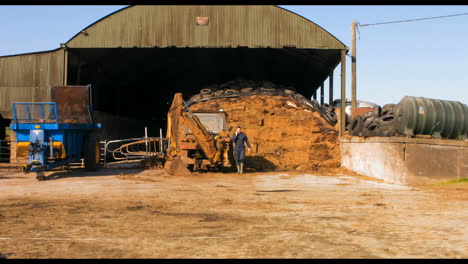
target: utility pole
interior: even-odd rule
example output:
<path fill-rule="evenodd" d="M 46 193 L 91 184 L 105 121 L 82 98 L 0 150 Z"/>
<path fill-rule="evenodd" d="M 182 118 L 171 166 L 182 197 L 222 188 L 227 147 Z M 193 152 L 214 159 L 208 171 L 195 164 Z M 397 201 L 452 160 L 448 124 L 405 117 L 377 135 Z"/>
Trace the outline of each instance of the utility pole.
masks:
<path fill-rule="evenodd" d="M 351 25 L 352 41 L 351 46 L 352 44 L 351 50 L 352 54 L 351 55 L 351 64 L 352 71 L 351 76 L 352 100 L 351 113 L 351 117 L 354 118 L 355 117 L 356 103 L 356 30 L 357 24 L 354 20 Z"/>
<path fill-rule="evenodd" d="M 333 77 L 334 79 L 333 73 L 334 75 L 333 69 L 330 73 L 329 78 L 329 104 L 332 105 L 333 105 Z"/>

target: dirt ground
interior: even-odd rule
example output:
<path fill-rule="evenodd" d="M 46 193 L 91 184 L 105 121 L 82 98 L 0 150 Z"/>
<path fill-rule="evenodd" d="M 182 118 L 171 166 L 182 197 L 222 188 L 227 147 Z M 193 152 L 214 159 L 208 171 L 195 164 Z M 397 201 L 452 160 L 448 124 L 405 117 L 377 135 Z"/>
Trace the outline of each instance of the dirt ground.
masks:
<path fill-rule="evenodd" d="M 105 169 L 93 173 L 78 169 L 68 174 L 64 172 L 48 172 L 50 180 L 38 182 L 33 175 L 6 171 L 0 172 L 0 256 L 8 258 L 468 258 L 468 198 L 467 185 L 454 186 L 397 186 L 339 170 L 324 172 L 287 172 L 235 174 L 202 173 L 186 177 L 166 176 L 159 170 Z"/>

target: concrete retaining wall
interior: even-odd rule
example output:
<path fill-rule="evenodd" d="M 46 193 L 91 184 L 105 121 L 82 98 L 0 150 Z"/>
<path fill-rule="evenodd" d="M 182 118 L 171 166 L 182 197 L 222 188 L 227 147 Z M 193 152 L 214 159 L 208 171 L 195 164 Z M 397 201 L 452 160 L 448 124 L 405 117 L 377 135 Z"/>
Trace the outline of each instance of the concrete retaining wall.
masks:
<path fill-rule="evenodd" d="M 426 139 L 393 137 L 389 138 L 377 137 L 366 138 L 356 137 L 341 137 L 342 165 L 347 168 L 360 174 L 384 180 L 384 181 L 397 184 L 410 184 L 431 183 L 468 177 L 468 142 L 464 141 L 454 140 Z"/>

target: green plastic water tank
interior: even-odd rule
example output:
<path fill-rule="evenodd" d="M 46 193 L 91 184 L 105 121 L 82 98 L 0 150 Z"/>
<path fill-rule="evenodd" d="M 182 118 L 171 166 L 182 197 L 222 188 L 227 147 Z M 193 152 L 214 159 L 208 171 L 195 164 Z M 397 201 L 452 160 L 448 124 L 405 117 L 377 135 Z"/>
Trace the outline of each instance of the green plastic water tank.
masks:
<path fill-rule="evenodd" d="M 443 100 L 431 99 L 420 97 L 404 96 L 397 106 L 395 114 L 397 131 L 401 134 L 409 136 L 413 136 L 417 134 L 426 135 L 431 135 L 435 137 L 441 137 L 451 139 L 466 139 L 468 132 L 468 107 L 460 102 Z"/>

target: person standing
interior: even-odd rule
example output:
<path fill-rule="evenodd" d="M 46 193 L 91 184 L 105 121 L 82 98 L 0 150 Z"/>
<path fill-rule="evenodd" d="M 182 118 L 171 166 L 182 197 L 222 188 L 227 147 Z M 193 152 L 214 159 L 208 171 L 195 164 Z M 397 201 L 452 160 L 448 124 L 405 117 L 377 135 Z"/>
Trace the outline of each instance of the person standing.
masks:
<path fill-rule="evenodd" d="M 248 146 L 247 151 L 250 152 L 251 150 L 251 146 L 248 138 L 246 134 L 241 131 L 241 128 L 242 127 L 238 126 L 231 140 L 231 141 L 235 143 L 234 152 L 234 156 L 236 163 L 238 174 L 242 174 L 243 173 L 244 165 L 243 160 L 244 162 L 245 154 L 245 144 Z"/>

